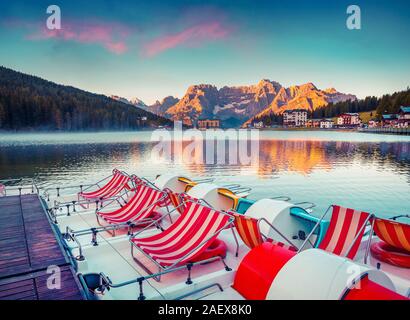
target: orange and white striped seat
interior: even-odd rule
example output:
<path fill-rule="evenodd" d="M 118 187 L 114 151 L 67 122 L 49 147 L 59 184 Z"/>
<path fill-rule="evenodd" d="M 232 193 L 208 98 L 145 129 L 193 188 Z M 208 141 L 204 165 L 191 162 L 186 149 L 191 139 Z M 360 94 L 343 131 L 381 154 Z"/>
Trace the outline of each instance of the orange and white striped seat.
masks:
<path fill-rule="evenodd" d="M 235 218 L 234 223 L 236 229 L 240 237 L 247 247 L 248 246 L 251 250 L 255 247 L 260 245 L 265 242 L 270 242 L 293 251 L 298 250 L 293 246 L 288 245 L 263 236 L 260 230 L 259 225 L 259 220 L 251 217 L 245 216 L 246 215 L 230 212 L 233 216 Z"/>
<path fill-rule="evenodd" d="M 185 209 L 185 203 L 189 200 L 194 200 L 194 198 L 190 197 L 188 194 L 184 193 L 176 193 L 171 190 L 165 187 L 164 191 L 167 195 L 168 202 L 182 215 Z"/>
<path fill-rule="evenodd" d="M 323 239 L 319 245 L 318 248 L 340 256 L 345 256 L 351 259 L 354 258 L 358 250 L 365 230 L 365 226 L 369 221 L 371 219 L 372 215 L 368 213 L 335 205 L 333 205 L 332 217 L 327 231 Z"/>
<path fill-rule="evenodd" d="M 260 232 L 258 224 L 258 220 L 254 218 L 248 217 L 244 215 L 233 213 L 234 219 L 235 217 L 234 224 L 236 229 L 240 237 L 247 247 L 251 248 L 251 249 L 263 243 L 264 241 Z"/>
<path fill-rule="evenodd" d="M 383 241 L 393 247 L 404 250 L 410 253 L 410 225 L 401 223 L 395 221 L 377 218 L 374 225 L 374 230 L 377 236 Z"/>
<path fill-rule="evenodd" d="M 379 260 L 401 268 L 410 268 L 410 225 L 395 221 L 377 218 L 374 224 L 374 230 L 376 234 L 381 240 L 371 245 L 370 250 L 373 256 L 374 257 Z"/>

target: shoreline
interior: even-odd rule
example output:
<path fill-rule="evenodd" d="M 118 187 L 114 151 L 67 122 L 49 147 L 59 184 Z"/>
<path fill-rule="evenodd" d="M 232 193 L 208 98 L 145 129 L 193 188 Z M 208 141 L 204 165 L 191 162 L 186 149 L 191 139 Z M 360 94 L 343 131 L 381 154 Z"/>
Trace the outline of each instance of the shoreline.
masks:
<path fill-rule="evenodd" d="M 343 132 L 352 132 L 356 131 L 356 132 L 360 131 L 355 128 L 337 128 L 331 129 L 317 128 L 307 128 L 301 127 L 303 128 L 260 128 L 257 130 L 266 131 L 320 131 L 327 132 L 325 131 L 334 132 L 338 132 L 336 131 Z"/>
<path fill-rule="evenodd" d="M 375 134 L 398 135 L 410 135 L 410 128 L 307 128 L 303 127 L 299 128 L 284 128 L 279 127 L 275 128 L 225 128 L 203 129 L 196 129 L 204 132 L 218 130 L 258 130 L 262 132 L 330 132 L 328 133 L 337 132 L 350 132 Z M 148 128 L 140 130 L 112 130 L 90 131 L 46 131 L 41 130 L 17 131 L 0 130 L 0 134 L 5 135 L 19 135 L 32 134 L 36 135 L 47 134 L 55 134 L 59 135 L 68 134 L 95 134 L 118 133 L 142 133 L 153 132 L 156 130 L 162 130 L 173 131 L 173 128 Z M 188 129 L 184 128 L 183 132 L 194 128 Z"/>

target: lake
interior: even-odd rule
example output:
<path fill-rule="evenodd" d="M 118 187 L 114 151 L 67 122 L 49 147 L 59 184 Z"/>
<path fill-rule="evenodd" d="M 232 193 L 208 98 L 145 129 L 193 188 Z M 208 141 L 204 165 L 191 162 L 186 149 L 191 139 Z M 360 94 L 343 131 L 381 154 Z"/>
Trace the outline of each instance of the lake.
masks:
<path fill-rule="evenodd" d="M 38 174 L 38 181 L 43 186 L 74 185 L 90 183 L 108 175 L 114 167 L 152 179 L 159 173 L 173 172 L 194 178 L 205 177 L 213 177 L 218 184 L 238 183 L 252 188 L 250 198 L 257 199 L 285 195 L 291 197 L 293 202 L 310 201 L 316 203 L 315 214 L 319 214 L 331 204 L 337 204 L 385 216 L 410 213 L 410 137 L 349 132 L 325 131 L 260 131 L 260 137 L 258 165 L 245 166 L 237 164 L 218 164 L 176 163 L 170 160 L 152 161 L 151 150 L 155 143 L 151 141 L 151 132 L 57 133 L 37 134 L 0 134 L 0 179 L 9 178 L 31 177 Z"/>

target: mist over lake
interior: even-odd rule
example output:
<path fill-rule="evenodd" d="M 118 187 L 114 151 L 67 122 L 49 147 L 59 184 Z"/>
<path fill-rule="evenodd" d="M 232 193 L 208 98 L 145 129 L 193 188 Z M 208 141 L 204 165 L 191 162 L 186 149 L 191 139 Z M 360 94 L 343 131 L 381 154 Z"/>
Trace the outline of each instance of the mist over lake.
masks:
<path fill-rule="evenodd" d="M 113 168 L 118 168 L 153 180 L 159 174 L 172 172 L 194 178 L 203 177 L 213 177 L 218 184 L 238 183 L 252 188 L 250 198 L 257 199 L 282 195 L 290 196 L 294 202 L 311 201 L 317 204 L 314 214 L 319 214 L 331 204 L 337 204 L 371 212 L 381 216 L 389 216 L 408 213 L 410 209 L 410 137 L 350 132 L 298 131 L 260 131 L 259 164 L 247 166 L 224 164 L 175 163 L 171 161 L 152 161 L 151 151 L 156 142 L 151 142 L 151 132 L 115 132 L 87 133 L 1 134 L 0 139 L 0 178 L 14 178 L 38 176 L 38 182 L 42 187 L 85 184 L 96 181 L 110 174 Z"/>

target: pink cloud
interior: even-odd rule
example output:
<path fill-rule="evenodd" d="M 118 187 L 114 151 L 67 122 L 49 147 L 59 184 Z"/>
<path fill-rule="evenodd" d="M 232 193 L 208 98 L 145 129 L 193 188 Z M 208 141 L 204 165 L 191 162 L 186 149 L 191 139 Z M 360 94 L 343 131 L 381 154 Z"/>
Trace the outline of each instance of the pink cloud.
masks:
<path fill-rule="evenodd" d="M 231 33 L 230 29 L 223 26 L 218 22 L 208 22 L 190 27 L 180 32 L 173 34 L 161 36 L 145 44 L 143 48 L 143 55 L 147 57 L 152 57 L 170 49 L 180 46 L 194 47 L 206 42 L 218 40 L 226 38 Z"/>
<path fill-rule="evenodd" d="M 23 28 L 27 31 L 25 38 L 32 41 L 38 41 L 50 39 L 57 39 L 63 41 L 69 41 L 87 44 L 96 44 L 101 46 L 110 52 L 117 54 L 124 54 L 128 49 L 126 41 L 130 33 L 129 28 L 121 24 L 115 23 L 105 23 L 96 21 L 90 22 L 63 21 L 62 28 L 59 30 L 49 30 L 46 26 L 28 22 L 9 21 L 7 26 L 17 26 Z"/>

